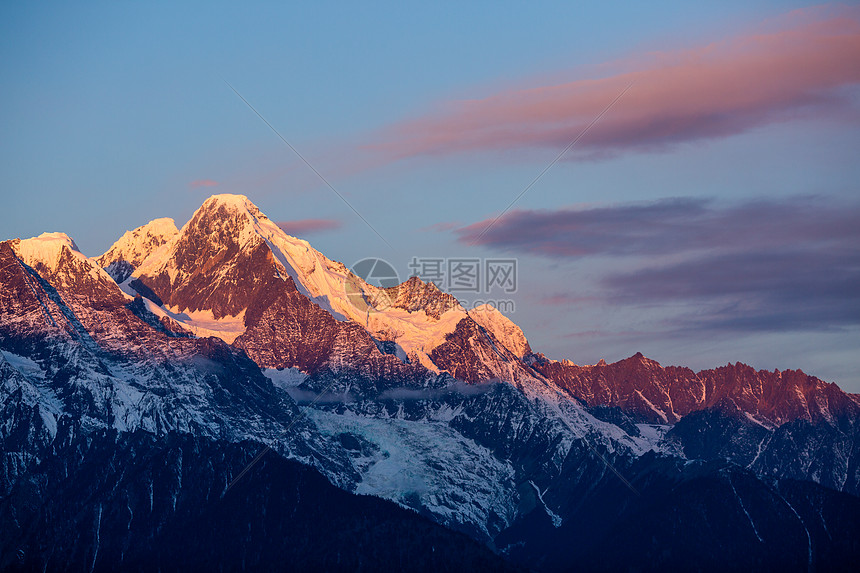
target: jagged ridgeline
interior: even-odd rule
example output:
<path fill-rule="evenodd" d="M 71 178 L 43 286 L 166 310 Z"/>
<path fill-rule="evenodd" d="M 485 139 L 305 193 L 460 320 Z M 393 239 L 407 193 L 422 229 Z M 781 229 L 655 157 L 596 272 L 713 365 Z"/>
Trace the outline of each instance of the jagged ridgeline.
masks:
<path fill-rule="evenodd" d="M 88 258 L 61 232 L 0 243 L 0 438 L 3 448 L 0 500 L 0 568 L 101 570 L 276 569 L 288 565 L 299 570 L 495 570 L 520 567 L 537 570 L 828 570 L 849 569 L 860 560 L 860 405 L 857 397 L 801 371 L 759 371 L 739 363 L 701 372 L 661 365 L 639 354 L 613 364 L 579 365 L 534 353 L 520 328 L 492 307 L 465 309 L 454 297 L 414 277 L 395 287 L 378 288 L 282 230 L 243 195 L 211 196 L 182 228 L 162 218 L 127 233 L 101 257 Z M 272 450 L 247 468 L 264 445 Z"/>

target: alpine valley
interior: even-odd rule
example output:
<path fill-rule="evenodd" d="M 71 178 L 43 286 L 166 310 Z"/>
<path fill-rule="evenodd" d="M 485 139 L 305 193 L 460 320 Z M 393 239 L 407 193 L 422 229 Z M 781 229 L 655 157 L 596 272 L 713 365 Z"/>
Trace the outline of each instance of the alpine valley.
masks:
<path fill-rule="evenodd" d="M 800 371 L 759 371 L 739 363 L 700 372 L 662 365 L 639 354 L 612 364 L 584 365 L 551 360 L 532 349 L 519 327 L 489 305 L 467 310 L 454 297 L 415 277 L 391 288 L 377 288 L 280 228 L 243 195 L 211 196 L 180 230 L 171 219 L 159 219 L 123 235 L 104 255 L 89 259 L 61 232 L 0 244 L 0 569 L 52 571 L 323 570 L 376 571 L 407 570 L 853 571 L 860 561 L 860 397 Z"/>

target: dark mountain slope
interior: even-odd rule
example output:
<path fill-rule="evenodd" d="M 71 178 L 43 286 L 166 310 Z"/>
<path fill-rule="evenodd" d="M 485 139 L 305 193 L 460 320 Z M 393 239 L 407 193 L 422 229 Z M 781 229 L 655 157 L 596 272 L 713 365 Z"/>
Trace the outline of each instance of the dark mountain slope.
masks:
<path fill-rule="evenodd" d="M 160 438 L 140 431 L 129 435 L 103 431 L 85 438 L 68 440 L 43 459 L 0 503 L 0 570 L 94 571 L 281 571 L 402 571 L 504 571 L 513 569 L 485 548 L 461 534 L 451 532 L 414 513 L 377 498 L 357 496 L 334 487 L 316 471 L 270 452 L 228 492 L 227 485 L 257 453 L 259 444 L 234 444 L 175 434 Z"/>

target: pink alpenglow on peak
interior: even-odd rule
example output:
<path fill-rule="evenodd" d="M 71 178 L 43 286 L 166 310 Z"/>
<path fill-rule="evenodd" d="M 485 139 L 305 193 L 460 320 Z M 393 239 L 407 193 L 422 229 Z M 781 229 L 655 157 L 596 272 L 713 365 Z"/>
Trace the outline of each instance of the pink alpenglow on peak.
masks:
<path fill-rule="evenodd" d="M 94 262 L 107 271 L 116 281 L 120 283 L 127 279 L 135 269 L 143 263 L 151 254 L 174 238 L 178 233 L 174 220 L 170 218 L 159 218 L 133 230 L 125 233 L 111 246 L 109 250 L 100 256 L 95 258 Z"/>
<path fill-rule="evenodd" d="M 67 234 L 60 232 L 44 232 L 37 237 L 21 240 L 16 244 L 15 249 L 19 257 L 28 265 L 32 267 L 42 264 L 53 270 L 59 262 L 63 253 L 67 249 L 76 257 L 80 259 L 86 258 L 79 250 L 76 244 Z"/>

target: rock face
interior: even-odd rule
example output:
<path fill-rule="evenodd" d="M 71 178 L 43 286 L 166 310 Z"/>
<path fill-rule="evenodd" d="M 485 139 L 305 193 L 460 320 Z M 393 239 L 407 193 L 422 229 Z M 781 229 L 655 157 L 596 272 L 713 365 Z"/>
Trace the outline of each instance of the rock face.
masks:
<path fill-rule="evenodd" d="M 338 321 L 299 292 L 291 278 L 269 278 L 267 284 L 245 314 L 246 331 L 236 339 L 234 345 L 244 350 L 256 363 L 265 368 L 296 368 L 312 376 L 305 384 L 318 390 L 342 391 L 354 381 L 362 382 L 356 389 L 362 391 L 393 386 L 422 386 L 433 383 L 436 377 L 421 366 L 405 363 L 392 355 L 383 353 L 369 334 L 356 323 L 349 321 Z"/>
<path fill-rule="evenodd" d="M 264 238 L 247 229 L 261 214 L 253 205 L 209 200 L 183 228 L 161 257 L 155 257 L 134 276 L 167 305 L 181 312 L 210 311 L 215 319 L 237 315 L 255 299 L 262 282 L 274 271 L 273 260 Z"/>
<path fill-rule="evenodd" d="M 434 348 L 430 356 L 434 364 L 450 373 L 454 377 L 470 383 L 478 383 L 494 379 L 509 381 L 517 381 L 529 376 L 527 368 L 512 351 L 507 348 L 489 331 L 481 326 L 470 317 L 460 321 L 453 332 L 447 335 L 445 342 Z"/>
<path fill-rule="evenodd" d="M 539 355 L 531 363 L 535 369 L 555 382 L 573 396 L 589 404 L 616 406 L 627 412 L 656 423 L 674 423 L 689 413 L 706 409 L 729 408 L 728 412 L 738 412 L 766 425 L 780 425 L 800 418 L 816 423 L 846 414 L 856 415 L 856 402 L 834 384 L 825 382 L 797 370 L 779 371 L 759 371 L 740 363 L 698 372 L 679 367 L 664 367 L 638 353 L 630 358 L 615 363 L 590 366 L 578 366 L 568 362 L 549 361 Z"/>
<path fill-rule="evenodd" d="M 385 293 L 389 299 L 391 307 L 405 310 L 409 312 L 422 311 L 428 316 L 438 320 L 442 315 L 450 310 L 456 309 L 460 306 L 455 297 L 442 291 L 432 283 L 425 283 L 417 277 L 413 277 L 397 286 L 384 289 Z"/>
<path fill-rule="evenodd" d="M 698 372 L 678 367 L 663 367 L 639 354 L 615 363 L 581 367 L 568 362 L 550 361 L 539 355 L 528 358 L 533 368 L 554 382 L 572 396 L 589 405 L 615 407 L 638 422 L 675 425 L 665 437 L 690 459 L 729 460 L 754 470 L 760 475 L 808 480 L 842 491 L 860 495 L 860 409 L 855 401 L 837 386 L 796 370 L 780 371 L 759 371 L 740 363 Z"/>
<path fill-rule="evenodd" d="M 757 371 L 740 363 L 702 372 L 663 366 L 639 354 L 617 363 L 580 366 L 534 354 L 520 328 L 489 306 L 467 311 L 451 296 L 414 277 L 388 290 L 373 286 L 280 229 L 243 195 L 210 197 L 179 232 L 168 219 L 129 232 L 102 257 L 89 259 L 62 233 L 0 243 L 0 483 L 1 568 L 159 569 L 270 568 L 288 562 L 300 569 L 401 569 L 407 553 L 411 569 L 497 568 L 505 565 L 474 542 L 486 543 L 508 562 L 540 570 L 704 568 L 743 570 L 840 569 L 860 558 L 860 403 L 835 386 L 798 371 Z M 317 556 L 319 546 L 347 548 Z M 248 466 L 264 445 L 273 449 Z M 389 501 L 418 512 L 404 514 Z"/>

